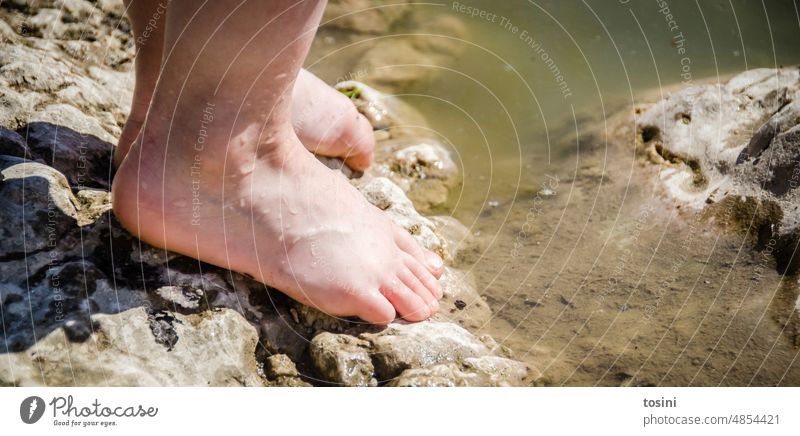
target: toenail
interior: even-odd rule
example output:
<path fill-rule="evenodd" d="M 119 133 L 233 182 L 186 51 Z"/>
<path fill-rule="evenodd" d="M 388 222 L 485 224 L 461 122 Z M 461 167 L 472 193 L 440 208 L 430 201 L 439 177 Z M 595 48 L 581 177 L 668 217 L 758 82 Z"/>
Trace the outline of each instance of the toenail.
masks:
<path fill-rule="evenodd" d="M 429 307 L 434 311 L 437 311 L 439 308 L 439 304 L 437 300 L 433 300 L 429 303 Z"/>
<path fill-rule="evenodd" d="M 437 255 L 433 254 L 435 255 L 431 256 L 432 260 L 432 267 L 437 270 L 442 268 L 443 266 L 443 262 L 441 258 Z"/>

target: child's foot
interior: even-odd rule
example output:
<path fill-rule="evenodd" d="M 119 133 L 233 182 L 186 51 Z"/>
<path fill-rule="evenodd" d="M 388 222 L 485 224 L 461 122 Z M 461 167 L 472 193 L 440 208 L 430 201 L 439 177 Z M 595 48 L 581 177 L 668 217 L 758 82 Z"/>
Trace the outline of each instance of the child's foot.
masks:
<path fill-rule="evenodd" d="M 284 0 L 258 1 L 222 0 L 200 3 L 193 0 L 171 0 L 166 20 L 165 63 L 142 131 L 116 173 L 112 189 L 114 212 L 124 227 L 150 244 L 249 275 L 284 292 L 295 299 L 334 315 L 354 315 L 372 323 L 386 324 L 398 314 L 411 322 L 426 319 L 437 310 L 442 293 L 436 277 L 441 273 L 442 261 L 434 254 L 421 248 L 414 239 L 364 198 L 340 173 L 331 171 L 304 149 L 292 127 L 291 100 L 292 88 L 326 3 L 319 0 Z M 194 19 L 202 11 L 203 20 Z"/>
<path fill-rule="evenodd" d="M 319 155 L 342 158 L 348 166 L 355 170 L 363 171 L 372 163 L 374 148 L 374 138 L 369 121 L 359 112 L 348 98 L 328 85 L 312 73 L 302 68 L 293 88 L 292 99 L 292 122 L 295 132 L 307 150 Z M 140 131 L 146 115 L 160 66 L 156 65 L 141 69 L 137 64 L 136 85 L 131 112 L 120 137 L 115 158 L 118 167 Z M 143 46 L 139 56 L 145 57 L 154 48 L 150 46 Z"/>
<path fill-rule="evenodd" d="M 370 204 L 339 174 L 325 167 L 304 150 L 292 130 L 276 130 L 271 142 L 261 145 L 258 159 L 251 153 L 236 152 L 255 144 L 258 138 L 246 130 L 227 143 L 227 158 L 204 153 L 198 161 L 192 147 L 170 142 L 168 157 L 160 152 L 169 124 L 162 126 L 148 126 L 141 145 L 135 145 L 117 173 L 113 185 L 114 211 L 123 225 L 146 242 L 220 266 L 244 273 L 273 286 L 299 301 L 333 315 L 355 315 L 371 323 L 386 324 L 395 318 L 395 312 L 408 321 L 424 320 L 436 312 L 442 291 L 436 278 L 441 271 L 441 262 L 435 254 L 423 250 L 406 231 L 394 225 L 385 214 Z M 184 138 L 183 133 L 172 123 L 172 134 Z M 223 140 L 209 136 L 208 141 Z"/>
<path fill-rule="evenodd" d="M 354 104 L 345 96 L 305 69 L 301 69 L 293 88 L 292 99 L 292 124 L 297 135 L 305 147 L 314 154 L 342 158 L 348 166 L 355 170 L 365 170 L 372 162 L 375 144 L 371 125 L 367 119 L 358 112 Z"/>

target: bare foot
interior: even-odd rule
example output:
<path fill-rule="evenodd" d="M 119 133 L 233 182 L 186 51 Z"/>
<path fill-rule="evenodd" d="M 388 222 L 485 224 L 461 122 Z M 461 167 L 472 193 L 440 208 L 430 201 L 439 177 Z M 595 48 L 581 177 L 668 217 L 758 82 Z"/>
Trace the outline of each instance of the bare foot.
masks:
<path fill-rule="evenodd" d="M 295 131 L 305 148 L 317 155 L 342 158 L 349 167 L 355 170 L 363 171 L 372 163 L 375 143 L 370 123 L 356 108 L 348 98 L 305 69 L 301 70 L 293 88 L 292 99 L 292 123 Z M 119 166 L 142 127 L 150 102 L 160 66 L 151 62 L 141 62 L 140 58 L 160 59 L 161 51 L 159 46 L 157 56 L 151 52 L 157 49 L 152 45 L 141 46 L 140 57 L 137 61 L 136 86 L 130 114 L 121 134 L 115 156 L 115 163 Z"/>
<path fill-rule="evenodd" d="M 364 170 L 372 163 L 374 152 L 374 138 L 371 125 L 367 119 L 358 112 L 354 104 L 345 96 L 305 69 L 301 69 L 293 88 L 292 99 L 292 122 L 294 129 L 304 146 L 314 154 L 342 158 L 349 167 L 356 170 Z"/>
<path fill-rule="evenodd" d="M 437 255 L 421 248 L 414 239 L 362 196 L 340 173 L 329 170 L 305 149 L 292 128 L 291 93 L 326 3 L 319 0 L 219 1 L 170 0 L 165 26 L 165 61 L 144 126 L 115 175 L 112 190 L 114 212 L 122 225 L 149 244 L 249 275 L 299 301 L 333 315 L 354 315 L 378 325 L 392 321 L 397 314 L 411 322 L 426 319 L 437 310 L 442 291 L 437 279 L 444 265 Z M 203 20 L 193 19 L 202 12 Z"/>
<path fill-rule="evenodd" d="M 442 263 L 435 254 L 424 251 L 406 231 L 394 225 L 384 213 L 367 202 L 342 175 L 328 169 L 306 152 L 290 129 L 276 129 L 269 143 L 260 145 L 264 158 L 256 158 L 249 152 L 236 155 L 235 151 L 257 145 L 258 136 L 246 131 L 226 142 L 224 148 L 229 150 L 226 167 L 223 157 L 204 154 L 198 165 L 192 147 L 170 142 L 170 152 L 166 160 L 159 159 L 168 127 L 148 126 L 141 145 L 135 145 L 117 173 L 113 185 L 114 211 L 122 224 L 146 242 L 220 266 L 245 273 L 280 290 L 296 300 L 333 315 L 355 315 L 371 323 L 384 324 L 393 320 L 396 313 L 410 322 L 424 320 L 436 312 L 442 291 L 436 277 L 441 273 Z M 226 140 L 209 137 L 209 142 Z M 223 120 L 215 119 L 214 123 L 225 124 Z"/>

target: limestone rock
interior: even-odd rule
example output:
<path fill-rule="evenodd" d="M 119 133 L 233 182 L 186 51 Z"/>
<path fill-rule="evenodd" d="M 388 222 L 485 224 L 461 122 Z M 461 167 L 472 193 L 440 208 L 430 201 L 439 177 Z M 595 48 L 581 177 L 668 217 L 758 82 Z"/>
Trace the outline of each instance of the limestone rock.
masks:
<path fill-rule="evenodd" d="M 311 359 L 316 369 L 317 373 L 327 381 L 348 386 L 375 386 L 377 382 L 374 377 L 374 368 L 368 351 L 368 343 L 353 336 L 323 332 L 312 338 L 309 350 Z"/>
<path fill-rule="evenodd" d="M 401 19 L 409 12 L 409 0 L 394 0 L 383 2 L 376 6 L 371 0 L 333 0 L 328 2 L 322 20 L 323 26 L 350 31 L 357 33 L 378 34 L 383 34 L 387 32 L 393 23 Z"/>
<path fill-rule="evenodd" d="M 522 386 L 531 382 L 533 377 L 531 369 L 521 362 L 495 356 L 485 356 L 478 358 L 466 358 L 461 364 L 453 363 L 441 364 L 426 368 L 418 368 L 405 370 L 396 378 L 390 382 L 389 386 L 402 387 L 437 387 L 492 386 L 497 387 Z"/>
<path fill-rule="evenodd" d="M 377 382 L 394 386 L 518 386 L 527 384 L 537 373 L 522 363 L 495 354 L 497 347 L 493 342 L 488 345 L 453 323 L 428 321 L 414 324 L 394 323 L 377 332 L 365 332 L 355 337 L 352 332 L 346 334 L 320 333 L 311 341 L 310 354 L 318 375 L 329 382 L 349 386 L 374 386 Z"/>
<path fill-rule="evenodd" d="M 399 99 L 391 95 L 385 94 L 359 81 L 350 80 L 338 83 L 333 87 L 350 97 L 356 107 L 370 122 L 376 133 L 382 134 L 378 139 L 394 139 L 409 136 L 415 136 L 425 132 L 427 125 L 425 119 L 414 109 Z"/>
<path fill-rule="evenodd" d="M 412 203 L 400 188 L 388 179 L 381 177 L 377 177 L 368 180 L 359 186 L 360 190 L 371 203 L 388 214 L 397 225 L 407 230 L 424 247 L 439 254 L 443 258 L 447 258 L 447 249 L 444 241 L 435 234 L 435 227 L 432 222 L 418 213 Z"/>
<path fill-rule="evenodd" d="M 54 330 L 25 351 L 5 355 L 0 364 L 0 385 L 31 386 L 259 386 L 264 384 L 258 375 L 254 352 L 257 341 L 255 329 L 238 313 L 225 309 L 215 312 L 214 316 L 200 315 L 183 316 L 178 314 L 173 325 L 178 339 L 171 351 L 157 343 L 148 325 L 148 315 L 143 307 L 116 314 L 100 314 L 93 316 L 95 322 L 91 335 L 77 342 L 67 334 L 64 328 Z"/>
<path fill-rule="evenodd" d="M 382 332 L 375 334 L 363 334 L 362 338 L 368 339 L 373 348 L 373 355 L 376 372 L 382 380 L 389 380 L 399 375 L 405 370 L 411 368 L 422 368 L 441 363 L 457 361 L 472 357 L 484 356 L 490 354 L 489 348 L 464 329 L 453 324 L 427 321 L 413 324 L 391 324 Z M 419 343 L 425 343 L 425 347 L 420 347 Z"/>

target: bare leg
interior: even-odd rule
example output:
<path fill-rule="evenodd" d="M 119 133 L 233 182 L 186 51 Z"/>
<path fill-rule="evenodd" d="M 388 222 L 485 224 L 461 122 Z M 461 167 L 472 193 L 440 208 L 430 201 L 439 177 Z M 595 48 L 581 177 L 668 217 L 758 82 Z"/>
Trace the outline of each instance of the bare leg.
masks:
<path fill-rule="evenodd" d="M 257 1 L 219 0 L 203 4 L 190 0 L 173 0 L 168 7 L 165 39 L 164 64 L 143 129 L 117 173 L 113 187 L 114 212 L 123 225 L 148 243 L 250 275 L 300 301 L 334 315 L 355 315 L 374 323 L 387 323 L 398 314 L 409 321 L 424 320 L 437 310 L 441 289 L 436 278 L 441 272 L 441 259 L 421 248 L 408 233 L 391 223 L 387 216 L 370 204 L 339 174 L 324 167 L 304 149 L 291 125 L 291 91 L 321 15 L 325 1 Z"/>
<path fill-rule="evenodd" d="M 302 70 L 293 89 L 292 118 L 296 133 L 306 148 L 316 154 L 343 158 L 350 167 L 359 170 L 365 170 L 373 160 L 374 140 L 369 122 L 359 114 L 350 100 L 306 70 Z M 136 77 L 133 102 L 130 114 L 119 140 L 114 162 L 119 166 L 140 132 L 156 83 L 162 60 L 167 0 L 124 0 L 136 42 L 137 54 L 135 66 Z"/>

